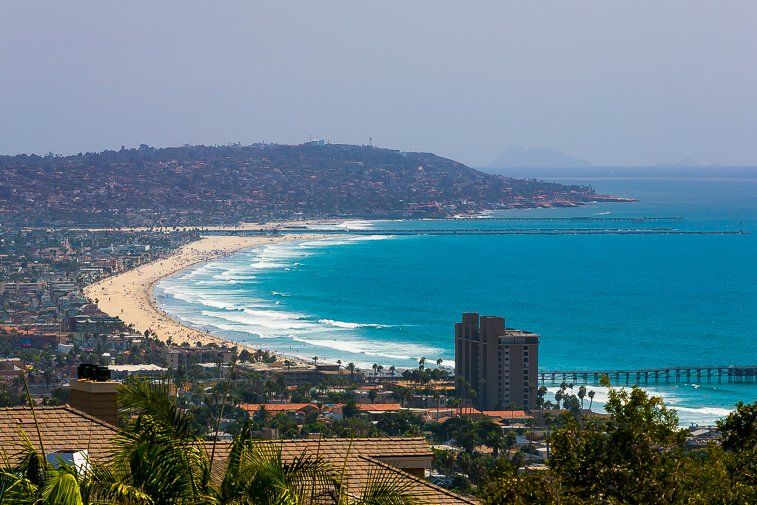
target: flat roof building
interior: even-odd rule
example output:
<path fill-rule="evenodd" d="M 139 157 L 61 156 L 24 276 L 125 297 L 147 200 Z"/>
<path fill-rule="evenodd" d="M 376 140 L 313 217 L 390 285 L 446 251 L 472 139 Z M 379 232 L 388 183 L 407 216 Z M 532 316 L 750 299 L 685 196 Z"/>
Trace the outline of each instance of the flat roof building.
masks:
<path fill-rule="evenodd" d="M 505 318 L 496 316 L 481 316 L 477 313 L 464 313 L 461 322 L 455 324 L 455 373 L 459 396 L 472 400 L 474 404 L 483 410 L 504 410 L 514 408 L 528 410 L 535 407 L 538 384 L 538 347 L 539 335 L 524 331 L 506 328 Z"/>

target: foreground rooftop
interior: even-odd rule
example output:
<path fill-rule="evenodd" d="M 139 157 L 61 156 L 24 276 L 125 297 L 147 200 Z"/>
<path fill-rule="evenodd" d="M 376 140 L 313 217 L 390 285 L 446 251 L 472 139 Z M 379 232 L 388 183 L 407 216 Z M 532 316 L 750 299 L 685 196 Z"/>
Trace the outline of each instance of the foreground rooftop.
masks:
<path fill-rule="evenodd" d="M 425 470 L 430 469 L 433 455 L 430 445 L 423 437 L 404 438 L 383 437 L 379 438 L 329 438 L 256 441 L 281 450 L 283 462 L 291 461 L 304 454 L 313 457 L 322 457 L 338 470 L 344 469 L 345 481 L 351 494 L 358 492 L 378 473 L 396 475 L 408 493 L 420 503 L 439 504 L 472 504 L 476 501 L 432 484 L 423 478 Z M 112 457 L 117 448 L 114 440 L 118 433 L 117 428 L 64 404 L 57 407 L 38 407 L 34 409 L 44 447 L 45 452 L 86 449 L 93 461 L 105 462 Z M 31 409 L 27 407 L 0 408 L 0 445 L 3 454 L 11 464 L 19 462 L 24 435 L 37 450 L 41 450 Z M 215 480 L 221 478 L 227 464 L 231 445 L 229 441 L 218 441 L 216 445 L 216 463 L 213 470 Z M 210 452 L 212 442 L 205 442 L 206 451 Z"/>

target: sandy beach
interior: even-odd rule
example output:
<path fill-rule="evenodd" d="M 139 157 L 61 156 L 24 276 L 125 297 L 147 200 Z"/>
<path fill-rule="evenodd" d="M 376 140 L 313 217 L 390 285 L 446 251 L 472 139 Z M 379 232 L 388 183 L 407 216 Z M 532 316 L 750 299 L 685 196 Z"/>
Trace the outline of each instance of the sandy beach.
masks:
<path fill-rule="evenodd" d="M 272 243 L 301 238 L 314 239 L 320 237 L 312 236 L 283 235 L 274 237 L 260 236 L 206 236 L 185 245 L 170 256 L 125 272 L 112 276 L 86 287 L 84 291 L 85 295 L 92 300 L 97 300 L 97 304 L 101 310 L 110 315 L 120 317 L 125 323 L 133 325 L 134 329 L 141 333 L 148 329 L 158 338 L 164 341 L 169 339 L 178 344 L 188 342 L 193 345 L 197 343 L 228 343 L 228 341 L 205 332 L 184 326 L 173 320 L 157 307 L 152 294 L 153 285 L 162 278 L 198 263 L 203 263 L 232 253 L 244 249 Z"/>

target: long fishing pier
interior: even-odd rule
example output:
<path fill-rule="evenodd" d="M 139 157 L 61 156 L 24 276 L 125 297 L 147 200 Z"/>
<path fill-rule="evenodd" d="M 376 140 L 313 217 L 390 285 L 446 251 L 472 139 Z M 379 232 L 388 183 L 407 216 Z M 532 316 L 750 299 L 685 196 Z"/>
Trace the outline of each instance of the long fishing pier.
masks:
<path fill-rule="evenodd" d="M 539 381 L 540 385 L 558 385 L 564 382 L 575 384 L 599 384 L 603 377 L 607 377 L 613 385 L 637 385 L 679 383 L 708 383 L 712 382 L 741 383 L 757 383 L 757 365 L 746 366 L 682 366 L 658 368 L 613 370 L 608 369 L 587 371 L 583 370 L 568 370 L 542 371 L 538 372 Z"/>
<path fill-rule="evenodd" d="M 292 227 L 268 229 L 219 229 L 201 230 L 201 234 L 208 235 L 267 236 L 276 236 L 288 234 L 309 235 L 359 235 L 390 236 L 413 235 L 437 235 L 441 236 L 470 235 L 744 235 L 750 232 L 742 230 L 683 230 L 672 228 L 517 228 L 471 228 L 449 229 L 428 229 L 420 228 L 404 229 L 400 228 L 392 229 L 385 228 L 381 229 L 321 229 Z"/>
<path fill-rule="evenodd" d="M 460 220 L 499 221 L 510 221 L 515 222 L 519 221 L 534 222 L 544 221 L 547 222 L 551 221 L 574 222 L 628 222 L 632 223 L 671 222 L 679 222 L 683 221 L 683 217 L 621 217 L 599 216 L 576 216 L 572 217 L 458 217 L 446 219 L 451 221 Z"/>

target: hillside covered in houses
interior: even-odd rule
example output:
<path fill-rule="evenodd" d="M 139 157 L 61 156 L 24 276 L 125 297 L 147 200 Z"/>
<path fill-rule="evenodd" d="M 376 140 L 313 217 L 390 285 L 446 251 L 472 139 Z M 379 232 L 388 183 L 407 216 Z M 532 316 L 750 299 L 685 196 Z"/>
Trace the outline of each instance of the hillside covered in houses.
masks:
<path fill-rule="evenodd" d="M 0 156 L 0 223 L 15 225 L 159 226 L 228 224 L 276 219 L 346 217 L 442 217 L 502 208 L 573 206 L 595 200 L 613 198 L 595 194 L 592 188 L 486 174 L 455 161 L 427 153 L 414 153 L 364 146 L 307 143 L 302 145 L 198 146 L 155 148 L 143 145 L 138 148 L 67 156 L 49 155 L 44 157 L 33 155 Z"/>

